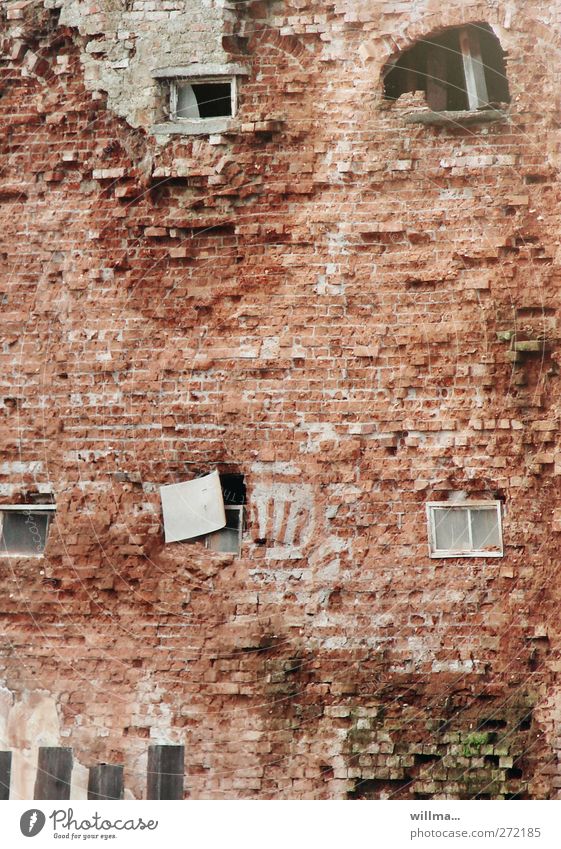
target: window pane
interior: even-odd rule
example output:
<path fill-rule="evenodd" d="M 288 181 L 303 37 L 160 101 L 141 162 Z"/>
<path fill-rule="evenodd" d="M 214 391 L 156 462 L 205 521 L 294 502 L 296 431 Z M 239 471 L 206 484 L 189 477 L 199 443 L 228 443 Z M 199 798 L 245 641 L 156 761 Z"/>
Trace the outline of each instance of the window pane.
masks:
<path fill-rule="evenodd" d="M 468 511 L 464 508 L 434 508 L 435 542 L 435 548 L 438 550 L 469 550 L 470 546 L 469 540 L 468 517 Z"/>
<path fill-rule="evenodd" d="M 208 548 L 213 551 L 227 553 L 239 553 L 239 534 L 238 529 L 224 528 L 208 536 Z"/>
<path fill-rule="evenodd" d="M 501 543 L 498 522 L 498 517 L 496 508 L 490 509 L 479 509 L 473 508 L 471 512 L 473 548 L 476 550 L 493 549 L 500 549 Z"/>
<path fill-rule="evenodd" d="M 233 508 L 225 508 L 227 526 L 207 536 L 207 544 L 209 549 L 214 551 L 226 553 L 234 553 L 238 554 L 240 551 L 240 523 L 242 520 L 242 510 Z"/>
<path fill-rule="evenodd" d="M 177 95 L 176 114 L 178 118 L 189 119 L 199 119 L 200 116 L 198 104 L 191 84 L 177 84 Z"/>
<path fill-rule="evenodd" d="M 0 553 L 5 553 L 29 555 L 40 555 L 45 549 L 49 516 L 45 513 L 25 512 L 11 512 L 6 511 L 3 515 L 2 526 L 2 534 L 0 542 Z"/>

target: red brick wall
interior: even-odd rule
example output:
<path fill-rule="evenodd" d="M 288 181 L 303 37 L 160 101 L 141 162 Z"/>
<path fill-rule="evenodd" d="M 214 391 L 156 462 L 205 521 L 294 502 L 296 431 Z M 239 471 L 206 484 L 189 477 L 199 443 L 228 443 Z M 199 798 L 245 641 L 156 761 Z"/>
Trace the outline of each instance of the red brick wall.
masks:
<path fill-rule="evenodd" d="M 17 704 L 31 692 L 46 692 L 56 701 L 64 744 L 73 746 L 81 762 L 124 761 L 130 787 L 140 796 L 147 740 L 185 744 L 189 797 L 523 796 L 542 797 L 556 793 L 559 644 L 557 573 L 559 468 L 555 465 L 559 408 L 557 351 L 559 191 L 559 19 L 545 20 L 539 4 L 529 2 L 509 23 L 506 4 L 432 4 L 347 3 L 265 10 L 253 5 L 248 49 L 253 72 L 242 88 L 238 131 L 219 138 L 175 138 L 164 147 L 116 117 L 82 83 L 79 36 L 47 13 L 5 23 L 0 106 L 2 251 L 0 285 L 2 304 L 0 495 L 5 504 L 52 490 L 58 509 L 44 559 L 1 558 L 2 682 Z M 406 104 L 383 101 L 380 73 L 386 60 L 417 37 L 466 21 L 486 21 L 497 27 L 505 46 L 512 101 L 508 121 L 462 129 L 406 125 Z M 244 473 L 248 489 L 248 526 L 241 557 L 210 553 L 199 545 L 163 544 L 158 487 L 214 469 Z M 504 559 L 429 560 L 424 504 L 455 491 L 504 501 Z M 545 339 L 544 351 L 514 363 L 500 334 L 514 330 L 525 339 Z"/>

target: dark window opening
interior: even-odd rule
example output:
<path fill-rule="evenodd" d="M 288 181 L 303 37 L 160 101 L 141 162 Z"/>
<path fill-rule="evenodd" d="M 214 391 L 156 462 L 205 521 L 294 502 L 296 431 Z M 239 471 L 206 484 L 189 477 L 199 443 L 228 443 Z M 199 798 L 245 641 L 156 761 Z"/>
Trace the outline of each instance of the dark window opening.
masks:
<path fill-rule="evenodd" d="M 244 524 L 244 505 L 246 501 L 246 488 L 243 474 L 220 474 L 220 480 L 226 520 L 226 527 L 206 536 L 206 547 L 216 552 L 240 554 L 242 538 Z"/>
<path fill-rule="evenodd" d="M 232 116 L 232 81 L 221 81 L 219 82 L 202 82 L 198 83 L 176 82 L 176 91 L 175 117 L 179 119 L 188 119 L 192 120 Z"/>
<path fill-rule="evenodd" d="M 503 729 L 506 728 L 507 724 L 506 720 L 498 718 L 491 717 L 482 719 L 478 724 L 477 729 L 478 731 Z"/>
<path fill-rule="evenodd" d="M 405 92 L 425 91 L 428 107 L 434 111 L 459 111 L 483 109 L 502 103 L 508 103 L 510 98 L 503 51 L 499 41 L 487 24 L 481 23 L 452 29 L 416 42 L 411 48 L 403 52 L 387 70 L 384 79 L 384 94 L 387 99 L 395 100 Z"/>
<path fill-rule="evenodd" d="M 246 503 L 246 488 L 243 474 L 220 474 L 220 480 L 225 506 L 232 505 L 241 505 Z"/>
<path fill-rule="evenodd" d="M 231 83 L 217 83 L 215 84 L 193 84 L 192 86 L 198 104 L 200 117 L 202 118 L 226 116 L 231 116 L 232 112 L 231 107 Z"/>

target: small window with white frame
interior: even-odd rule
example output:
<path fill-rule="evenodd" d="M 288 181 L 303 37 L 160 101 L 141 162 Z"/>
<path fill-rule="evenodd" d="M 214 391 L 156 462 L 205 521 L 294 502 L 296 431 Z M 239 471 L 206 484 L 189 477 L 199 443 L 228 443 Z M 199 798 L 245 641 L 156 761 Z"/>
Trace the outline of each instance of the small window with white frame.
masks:
<path fill-rule="evenodd" d="M 222 118 L 229 118 L 236 114 L 236 77 L 216 77 L 193 80 L 177 79 L 171 81 L 170 92 L 170 117 L 172 121 L 203 121 L 207 119 Z"/>
<path fill-rule="evenodd" d="M 39 557 L 43 555 L 47 540 L 49 527 L 56 508 L 54 504 L 46 505 L 33 504 L 27 505 L 0 505 L 0 556 Z"/>
<path fill-rule="evenodd" d="M 433 502 L 426 505 L 429 541 L 430 558 L 461 557 L 503 557 L 501 509 L 501 501 L 467 501 L 462 503 L 446 502 Z"/>
<path fill-rule="evenodd" d="M 223 132 L 232 126 L 232 120 L 236 114 L 238 107 L 239 79 L 248 75 L 248 68 L 238 64 L 191 63 L 187 65 L 170 66 L 153 70 L 152 77 L 159 82 L 159 112 L 167 117 L 166 121 L 154 125 L 153 132 L 163 134 L 167 133 L 205 135 Z"/>

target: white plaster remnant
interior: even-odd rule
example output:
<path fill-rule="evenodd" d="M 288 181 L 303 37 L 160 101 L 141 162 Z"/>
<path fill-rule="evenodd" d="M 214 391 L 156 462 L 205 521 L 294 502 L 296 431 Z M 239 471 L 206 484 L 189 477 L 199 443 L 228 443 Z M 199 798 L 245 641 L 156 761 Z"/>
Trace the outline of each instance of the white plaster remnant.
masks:
<path fill-rule="evenodd" d="M 161 90 L 159 82 L 153 79 L 151 72 L 158 68 L 211 62 L 223 65 L 229 58 L 222 46 L 226 10 L 224 0 L 179 0 L 174 5 L 164 0 L 155 0 L 149 3 L 126 3 L 121 0 L 101 0 L 94 4 L 72 0 L 43 0 L 45 8 L 60 9 L 60 25 L 77 29 L 88 40 L 81 56 L 86 86 L 92 91 L 105 91 L 108 96 L 108 106 L 115 114 L 126 119 L 131 126 L 148 129 L 163 118 L 156 113 L 161 106 Z"/>
<path fill-rule="evenodd" d="M 347 549 L 347 541 L 335 536 L 331 536 L 326 539 L 310 554 L 309 559 L 310 566 L 314 569 L 314 579 L 329 584 L 333 583 L 340 574 L 340 554 Z"/>
<path fill-rule="evenodd" d="M 267 558 L 272 560 L 283 559 L 297 559 L 303 556 L 303 550 L 313 537 L 315 526 L 315 508 L 312 488 L 310 484 L 282 482 L 271 480 L 258 482 L 253 489 L 253 502 L 259 537 L 268 539 L 270 546 L 267 551 Z"/>
<path fill-rule="evenodd" d="M 43 690 L 25 691 L 17 698 L 5 686 L 0 686 L 0 741 L 3 748 L 12 751 L 12 761 L 10 799 L 33 799 L 39 746 L 67 746 L 68 742 L 63 739 L 61 733 L 61 725 L 56 697 Z M 79 762 L 73 753 L 73 766 L 70 798 L 74 800 L 87 799 L 87 768 Z"/>

